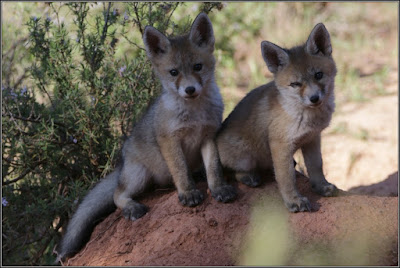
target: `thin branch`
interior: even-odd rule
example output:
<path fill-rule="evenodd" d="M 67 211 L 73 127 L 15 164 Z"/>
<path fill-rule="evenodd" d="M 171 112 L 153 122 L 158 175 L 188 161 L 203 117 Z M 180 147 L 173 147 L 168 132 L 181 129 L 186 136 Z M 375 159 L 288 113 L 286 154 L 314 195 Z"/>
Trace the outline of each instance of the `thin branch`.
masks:
<path fill-rule="evenodd" d="M 128 39 L 128 37 L 123 33 L 121 33 L 121 34 L 129 44 L 133 45 L 142 50 L 145 51 L 145 48 L 144 48 L 140 46 L 134 42 Z"/>
<path fill-rule="evenodd" d="M 11 118 L 12 119 L 19 119 L 17 120 L 32 122 L 37 123 L 41 123 L 41 117 L 36 118 L 32 119 L 33 118 L 27 118 L 15 115 L 10 112 L 7 113 L 9 114 L 5 113 L 1 115 L 6 116 L 7 116 Z M 67 128 L 65 124 L 55 121 L 53 121 L 54 125 L 56 125 L 68 130 L 70 130 L 70 128 Z M 25 132 L 17 126 L 19 129 L 21 133 L 23 133 L 28 134 Z"/>
<path fill-rule="evenodd" d="M 105 23 L 103 28 L 103 32 L 101 38 L 101 43 L 103 44 L 106 37 L 108 26 L 109 15 L 111 6 L 111 2 L 109 2 L 107 11 L 105 19 Z"/>
<path fill-rule="evenodd" d="M 60 6 L 58 10 L 56 10 L 55 6 L 54 8 L 54 3 L 50 3 L 50 7 L 54 10 L 53 11 L 56 15 L 57 20 L 57 24 L 60 25 L 59 12 L 59 11 L 61 7 L 61 3 L 60 2 Z"/>
<path fill-rule="evenodd" d="M 29 167 L 26 171 L 16 178 L 12 180 L 8 181 L 2 182 L 2 186 L 5 186 L 16 182 L 22 179 L 33 170 L 30 168 Z"/>
<path fill-rule="evenodd" d="M 11 114 L 3 114 L 3 116 L 7 116 L 13 119 L 17 119 L 19 120 L 33 122 L 38 123 L 42 122 L 40 121 L 40 117 L 36 119 L 27 118 L 14 115 L 10 113 Z"/>
<path fill-rule="evenodd" d="M 149 3 L 149 11 L 148 15 L 149 25 L 153 25 L 152 18 L 153 18 L 152 14 L 152 10 L 153 4 L 151 3 Z"/>
<path fill-rule="evenodd" d="M 15 118 L 14 115 L 10 112 L 12 111 L 10 111 L 9 110 L 7 114 L 4 114 L 10 117 L 12 122 L 14 123 L 16 128 L 18 129 L 20 133 L 24 133 L 24 132 L 21 128 L 17 123 L 16 120 L 13 119 Z M 3 116 L 3 113 L 2 114 Z"/>
<path fill-rule="evenodd" d="M 179 4 L 180 3 L 176 3 L 169 16 L 167 20 L 166 25 L 168 26 L 170 22 L 170 20 L 173 14 L 177 8 Z"/>
<path fill-rule="evenodd" d="M 3 174 L 3 177 L 9 176 L 11 174 L 15 171 L 15 167 L 11 166 L 9 166 L 9 169 L 11 169 L 9 172 L 8 170 L 6 174 Z M 1 181 L 4 182 L 4 180 Z"/>
<path fill-rule="evenodd" d="M 127 137 L 127 134 L 125 130 L 125 126 L 124 122 L 126 117 L 127 112 L 125 109 L 124 112 L 123 112 L 120 125 L 121 131 L 124 137 Z"/>
<path fill-rule="evenodd" d="M 136 17 L 136 21 L 138 25 L 139 29 L 141 33 L 141 35 L 143 35 L 143 31 L 144 31 L 142 28 L 141 22 L 138 9 L 137 7 L 137 3 L 133 3 L 133 5 Z"/>
<path fill-rule="evenodd" d="M 29 70 L 29 68 L 25 68 L 24 71 L 24 73 L 18 78 L 16 83 L 14 84 L 13 88 L 18 88 L 18 87 L 22 82 L 24 80 L 28 77 L 28 74 L 27 74 Z"/>
<path fill-rule="evenodd" d="M 45 92 L 48 97 L 53 108 L 54 110 L 55 108 L 55 107 L 51 97 L 50 96 L 50 95 L 46 89 L 42 81 L 40 79 L 39 84 L 41 89 Z"/>
<path fill-rule="evenodd" d="M 49 244 L 53 238 L 53 236 L 49 236 L 46 240 L 42 247 L 37 253 L 34 257 L 34 263 L 37 263 L 39 259 L 40 258 L 41 258 L 44 252 Z M 48 233 L 49 232 L 44 232 L 46 233 L 42 236 L 46 236 L 44 235 Z"/>
<path fill-rule="evenodd" d="M 13 43 L 15 44 L 13 44 L 11 47 L 6 53 L 2 54 L 2 61 L 5 63 L 2 65 L 4 70 L 5 69 L 6 69 L 5 78 L 5 84 L 9 86 L 10 86 L 11 82 L 10 82 L 13 75 L 11 74 L 13 71 L 14 61 L 15 55 L 17 48 L 21 43 L 25 42 L 28 38 L 29 37 L 24 37 Z M 8 54 L 12 53 L 11 54 L 11 55 Z M 24 55 L 21 57 L 22 58 Z"/>
<path fill-rule="evenodd" d="M 26 171 L 16 178 L 15 179 L 3 182 L 2 181 L 2 186 L 8 185 L 12 183 L 14 183 L 22 179 L 23 178 L 37 167 L 43 163 L 44 163 L 44 160 L 40 160 L 42 161 L 38 161 L 33 167 L 26 168 L 28 169 Z"/>
<path fill-rule="evenodd" d="M 2 53 L 2 58 L 3 60 L 6 56 L 17 48 L 17 46 L 24 42 L 28 40 L 28 39 L 27 35 L 26 37 L 23 37 L 16 41 L 14 43 L 10 48 L 8 51 L 3 54 Z"/>
<path fill-rule="evenodd" d="M 33 239 L 28 241 L 28 237 L 25 237 L 25 239 L 22 243 L 22 245 L 17 244 L 15 245 L 13 246 L 15 247 L 10 247 L 6 250 L 7 249 L 3 249 L 3 255 L 5 251 L 5 253 L 12 252 L 13 252 L 19 247 L 24 247 L 25 245 L 29 245 L 37 242 L 41 240 L 42 240 L 43 236 L 40 237 L 36 239 Z M 4 245 L 3 248 L 5 248 Z M 3 235 L 4 237 L 4 234 Z"/>
<path fill-rule="evenodd" d="M 21 166 L 21 164 L 14 162 L 11 160 L 3 156 L 2 159 L 2 160 L 7 162 L 8 163 L 12 166 Z"/>

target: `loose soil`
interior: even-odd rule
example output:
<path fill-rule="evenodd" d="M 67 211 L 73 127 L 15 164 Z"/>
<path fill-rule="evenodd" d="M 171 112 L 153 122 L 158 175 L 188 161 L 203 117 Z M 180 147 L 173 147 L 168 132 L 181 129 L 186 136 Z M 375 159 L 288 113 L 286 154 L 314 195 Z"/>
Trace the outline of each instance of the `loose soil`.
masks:
<path fill-rule="evenodd" d="M 275 181 L 268 178 L 260 188 L 250 188 L 242 184 L 234 183 L 238 190 L 239 198 L 232 203 L 222 204 L 211 198 L 209 192 L 205 201 L 196 208 L 182 207 L 178 202 L 177 192 L 173 190 L 157 190 L 141 201 L 151 209 L 143 218 L 133 222 L 124 219 L 119 209 L 108 217 L 95 228 L 90 241 L 82 251 L 63 265 L 82 266 L 150 266 L 172 265 L 176 266 L 203 265 L 235 265 L 246 264 L 241 253 L 246 247 L 246 238 L 254 225 L 252 212 L 255 204 L 261 204 L 261 211 L 268 213 L 272 210 L 280 211 L 283 218 L 282 225 L 287 224 L 290 239 L 285 246 L 289 249 L 284 265 L 302 265 L 304 258 L 304 251 L 317 245 L 321 256 L 343 253 L 331 260 L 331 265 L 397 265 L 398 223 L 398 197 L 387 197 L 367 196 L 341 191 L 339 197 L 323 198 L 311 192 L 308 179 L 299 173 L 297 177 L 297 184 L 300 192 L 309 198 L 312 204 L 312 212 L 296 213 L 289 213 L 284 206 Z M 201 182 L 197 185 L 204 193 L 208 190 L 205 182 Z M 345 254 L 348 250 L 357 254 L 357 258 Z"/>

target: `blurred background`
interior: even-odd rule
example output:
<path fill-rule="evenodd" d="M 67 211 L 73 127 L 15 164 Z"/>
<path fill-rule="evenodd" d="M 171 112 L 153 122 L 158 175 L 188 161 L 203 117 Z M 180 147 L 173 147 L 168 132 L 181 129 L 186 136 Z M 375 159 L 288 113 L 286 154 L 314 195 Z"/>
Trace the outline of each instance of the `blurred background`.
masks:
<path fill-rule="evenodd" d="M 336 2 L 250 2 L 114 3 L 2 2 L 2 240 L 2 264 L 44 265 L 53 263 L 55 256 L 52 251 L 60 238 L 60 233 L 85 192 L 114 167 L 118 157 L 118 151 L 132 124 L 151 98 L 159 92 L 159 82 L 155 79 L 145 55 L 141 34 L 145 25 L 153 25 L 167 35 L 175 35 L 187 31 L 196 15 L 202 11 L 207 12 L 213 24 L 216 41 L 215 55 L 217 60 L 216 76 L 225 104 L 224 119 L 251 89 L 273 80 L 261 56 L 260 41 L 267 40 L 286 48 L 305 42 L 314 25 L 323 22 L 331 35 L 334 57 L 338 70 L 336 81 L 336 110 L 331 124 L 322 134 L 322 151 L 324 162 L 324 171 L 328 180 L 344 190 L 382 182 L 395 173 L 397 184 L 398 156 L 398 3 L 394 2 Z M 305 172 L 301 155 L 296 154 L 299 170 Z"/>

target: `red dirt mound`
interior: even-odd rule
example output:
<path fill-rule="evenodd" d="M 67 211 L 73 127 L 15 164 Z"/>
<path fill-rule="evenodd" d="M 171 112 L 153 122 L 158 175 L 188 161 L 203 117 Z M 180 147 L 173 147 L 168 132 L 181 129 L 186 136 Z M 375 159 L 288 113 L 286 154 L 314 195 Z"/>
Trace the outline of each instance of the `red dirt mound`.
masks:
<path fill-rule="evenodd" d="M 260 188 L 250 188 L 241 184 L 235 184 L 238 190 L 238 199 L 232 203 L 224 204 L 215 201 L 209 194 L 202 204 L 194 208 L 183 207 L 178 202 L 177 192 L 173 190 L 157 190 L 140 201 L 150 208 L 149 213 L 135 222 L 124 220 L 119 209 L 109 216 L 95 228 L 90 241 L 83 250 L 64 264 L 75 266 L 153 266 L 170 265 L 177 266 L 206 265 L 210 266 L 231 265 L 245 265 L 249 263 L 241 255 L 248 246 L 248 238 L 254 205 L 262 203 L 267 214 L 271 207 L 278 209 L 284 217 L 291 237 L 287 257 L 281 265 L 308 264 L 303 260 L 305 249 L 318 247 L 319 257 L 330 262 L 324 264 L 339 265 L 398 265 L 398 197 L 383 197 L 355 195 L 342 191 L 338 197 L 324 198 L 311 192 L 308 179 L 297 173 L 297 182 L 300 192 L 309 198 L 312 204 L 312 213 L 289 213 L 284 207 L 275 181 L 266 182 Z M 198 187 L 205 192 L 207 188 L 206 182 L 199 182 Z M 274 202 L 261 202 L 267 197 L 273 197 Z M 267 259 L 257 265 L 270 265 Z M 346 245 L 352 249 L 343 251 Z"/>

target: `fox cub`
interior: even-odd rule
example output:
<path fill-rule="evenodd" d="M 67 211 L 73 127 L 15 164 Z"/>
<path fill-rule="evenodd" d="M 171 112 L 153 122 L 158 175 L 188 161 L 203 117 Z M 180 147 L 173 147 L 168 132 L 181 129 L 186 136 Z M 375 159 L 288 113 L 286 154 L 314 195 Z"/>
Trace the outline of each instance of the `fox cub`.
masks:
<path fill-rule="evenodd" d="M 332 50 L 330 36 L 324 25 L 320 23 L 315 26 L 305 44 L 287 50 L 267 41 L 262 41 L 261 46 L 262 56 L 268 68 L 274 75 L 274 81 L 253 90 L 237 105 L 233 111 L 223 123 L 217 135 L 217 145 L 221 161 L 223 166 L 234 170 L 236 179 L 250 186 L 257 186 L 260 182 L 260 170 L 274 169 L 275 177 L 285 204 L 291 212 L 310 211 L 311 207 L 308 199 L 300 195 L 295 184 L 295 169 L 293 163 L 293 155 L 297 149 L 301 149 L 313 190 L 322 196 L 332 196 L 337 192 L 337 188 L 326 181 L 323 172 L 320 143 L 321 139 L 320 132 L 328 126 L 335 108 L 334 99 L 334 79 L 337 71 L 332 56 Z"/>
<path fill-rule="evenodd" d="M 190 173 L 204 165 L 208 184 L 212 195 L 217 201 L 226 202 L 233 200 L 236 196 L 235 188 L 224 181 L 220 162 L 215 141 L 215 135 L 222 122 L 223 102 L 214 76 L 215 66 L 215 59 L 213 55 L 215 41 L 211 22 L 205 13 L 201 13 L 195 19 L 188 34 L 169 39 L 150 25 L 145 28 L 143 38 L 148 58 L 151 62 L 156 75 L 162 83 L 162 92 L 148 108 L 140 120 L 134 126 L 131 135 L 124 144 L 122 150 L 122 165 L 93 188 L 83 200 L 70 222 L 58 252 L 58 259 L 62 260 L 76 253 L 88 239 L 97 219 L 113 211 L 117 205 L 126 219 L 135 220 L 143 216 L 147 211 L 147 207 L 133 199 L 151 184 L 160 185 L 175 184 L 181 204 L 188 206 L 195 206 L 201 203 L 204 198 L 203 193 L 196 188 Z"/>

